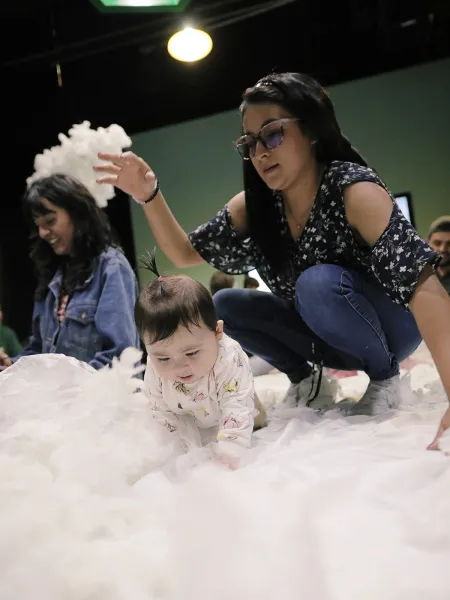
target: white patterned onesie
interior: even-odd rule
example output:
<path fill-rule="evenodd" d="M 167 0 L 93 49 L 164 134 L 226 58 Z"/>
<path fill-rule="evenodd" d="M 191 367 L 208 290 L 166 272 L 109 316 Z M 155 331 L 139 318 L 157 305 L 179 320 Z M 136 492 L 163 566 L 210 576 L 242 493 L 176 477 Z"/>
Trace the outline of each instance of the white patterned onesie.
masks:
<path fill-rule="evenodd" d="M 151 407 L 155 412 L 155 418 L 159 419 L 172 432 L 178 432 L 185 440 L 187 432 L 196 437 L 194 444 L 200 446 L 217 439 L 216 451 L 220 455 L 238 458 L 250 447 L 254 420 L 254 392 L 253 377 L 247 356 L 238 343 L 224 334 L 219 343 L 218 357 L 210 373 L 194 383 L 187 384 L 175 381 L 170 381 L 157 375 L 149 357 L 145 377 L 145 388 L 150 395 Z"/>

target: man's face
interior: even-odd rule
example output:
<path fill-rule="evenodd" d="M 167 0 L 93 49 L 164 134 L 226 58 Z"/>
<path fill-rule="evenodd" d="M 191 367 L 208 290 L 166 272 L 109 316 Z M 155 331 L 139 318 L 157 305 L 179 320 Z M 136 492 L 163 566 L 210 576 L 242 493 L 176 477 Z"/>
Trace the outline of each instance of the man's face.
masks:
<path fill-rule="evenodd" d="M 450 273 L 450 232 L 435 232 L 430 236 L 429 241 L 429 245 L 437 252 L 442 255 L 442 260 L 440 265 L 440 269 Z"/>

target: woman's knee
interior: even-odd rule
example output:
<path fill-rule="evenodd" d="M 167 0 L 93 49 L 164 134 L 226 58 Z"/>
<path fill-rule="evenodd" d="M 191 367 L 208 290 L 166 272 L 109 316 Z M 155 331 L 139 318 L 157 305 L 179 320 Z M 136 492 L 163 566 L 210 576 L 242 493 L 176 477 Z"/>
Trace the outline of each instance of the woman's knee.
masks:
<path fill-rule="evenodd" d="M 226 288 L 218 291 L 213 297 L 218 319 L 228 321 L 234 315 L 239 314 L 243 302 L 242 293 L 246 291 L 241 289 Z"/>
<path fill-rule="evenodd" d="M 308 306 L 314 307 L 315 311 L 319 308 L 321 304 L 325 302 L 332 292 L 339 291 L 341 278 L 344 269 L 338 265 L 320 264 L 311 267 L 304 271 L 298 278 L 296 284 L 296 306 L 298 311 L 303 310 Z"/>
<path fill-rule="evenodd" d="M 248 328 L 251 324 L 260 323 L 264 324 L 269 319 L 273 319 L 274 313 L 278 310 L 285 311 L 288 303 L 272 294 L 255 290 L 238 288 L 240 289 L 227 289 L 221 290 L 214 295 L 214 301 L 218 318 L 224 321 L 226 327 L 231 328 Z"/>

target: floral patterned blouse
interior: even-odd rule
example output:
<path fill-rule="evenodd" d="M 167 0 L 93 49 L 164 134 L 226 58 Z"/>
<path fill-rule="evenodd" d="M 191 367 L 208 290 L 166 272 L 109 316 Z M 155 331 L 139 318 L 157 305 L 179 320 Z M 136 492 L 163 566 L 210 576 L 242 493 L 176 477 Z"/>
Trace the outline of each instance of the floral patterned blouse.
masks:
<path fill-rule="evenodd" d="M 249 237 L 244 239 L 238 235 L 232 223 L 227 205 L 212 219 L 189 234 L 192 245 L 207 263 L 228 274 L 244 273 L 255 268 L 273 293 L 288 300 L 294 300 L 296 280 L 304 270 L 318 264 L 333 264 L 355 269 L 376 279 L 393 301 L 407 308 L 416 286 L 421 272 L 426 265 L 430 265 L 435 269 L 441 259 L 419 235 L 402 213 L 388 189 L 375 172 L 370 168 L 347 162 L 333 161 L 324 172 L 320 187 L 309 217 L 301 236 L 296 241 L 292 238 L 285 213 L 281 193 L 274 191 L 274 201 L 277 207 L 279 227 L 291 259 L 282 271 L 276 271 L 268 264 L 255 242 Z M 387 191 L 393 200 L 394 206 L 388 226 L 373 247 L 363 246 L 359 243 L 347 219 L 344 206 L 343 191 L 346 186 L 361 181 L 373 182 Z"/>

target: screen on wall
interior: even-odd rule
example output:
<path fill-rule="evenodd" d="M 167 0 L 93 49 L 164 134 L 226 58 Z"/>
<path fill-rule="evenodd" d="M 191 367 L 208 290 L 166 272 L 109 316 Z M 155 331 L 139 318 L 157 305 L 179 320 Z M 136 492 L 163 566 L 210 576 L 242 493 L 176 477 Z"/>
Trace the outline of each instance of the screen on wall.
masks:
<path fill-rule="evenodd" d="M 411 224 L 415 227 L 415 223 L 413 211 L 411 193 L 404 193 L 402 194 L 398 194 L 394 195 L 395 200 L 401 211 Z"/>

